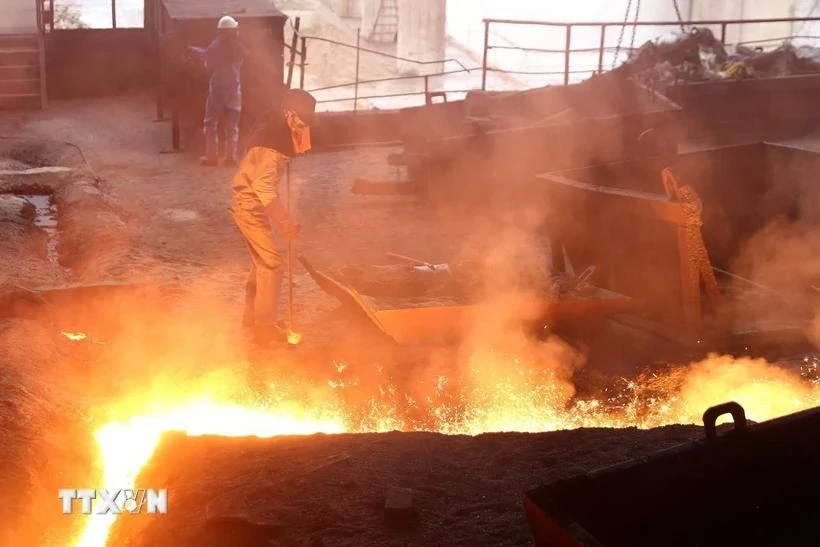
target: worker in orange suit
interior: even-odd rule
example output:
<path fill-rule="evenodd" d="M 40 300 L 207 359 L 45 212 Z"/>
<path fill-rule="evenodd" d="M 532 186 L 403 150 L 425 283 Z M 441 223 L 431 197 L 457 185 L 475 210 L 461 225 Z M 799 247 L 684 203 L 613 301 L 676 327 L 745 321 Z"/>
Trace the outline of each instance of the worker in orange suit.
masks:
<path fill-rule="evenodd" d="M 287 334 L 277 321 L 279 293 L 283 277 L 283 265 L 282 254 L 273 231 L 274 226 L 287 242 L 295 241 L 300 236 L 300 227 L 292 218 L 281 197 L 280 182 L 290 159 L 311 149 L 310 127 L 314 125 L 316 100 L 304 90 L 287 90 L 280 105 L 264 116 L 249 134 L 247 142 L 248 149 L 232 181 L 233 196 L 231 209 L 234 220 L 245 240 L 252 258 L 252 267 L 247 281 L 243 326 L 252 330 L 255 344 L 264 345 L 287 342 Z"/>

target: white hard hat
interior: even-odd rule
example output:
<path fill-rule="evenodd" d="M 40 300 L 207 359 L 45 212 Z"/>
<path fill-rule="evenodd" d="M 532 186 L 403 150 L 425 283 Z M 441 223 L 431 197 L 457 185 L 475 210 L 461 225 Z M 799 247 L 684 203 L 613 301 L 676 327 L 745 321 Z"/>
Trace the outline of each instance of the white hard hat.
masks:
<path fill-rule="evenodd" d="M 238 28 L 239 24 L 233 17 L 227 15 L 220 18 L 217 27 L 219 29 L 234 29 Z"/>

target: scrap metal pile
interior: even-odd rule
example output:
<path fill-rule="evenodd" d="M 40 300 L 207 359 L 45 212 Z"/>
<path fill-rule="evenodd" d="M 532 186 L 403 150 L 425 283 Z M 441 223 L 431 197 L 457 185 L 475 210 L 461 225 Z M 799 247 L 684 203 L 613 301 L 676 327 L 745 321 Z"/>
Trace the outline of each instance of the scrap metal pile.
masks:
<path fill-rule="evenodd" d="M 649 41 L 635 51 L 625 63 L 612 71 L 613 73 L 647 82 L 672 85 L 684 82 L 746 78 L 778 77 L 820 73 L 820 48 L 807 45 L 795 46 L 787 42 L 771 51 L 764 51 L 761 47 L 752 48 L 745 46 L 724 46 L 708 28 L 693 28 L 690 32 L 678 35 L 671 41 Z"/>

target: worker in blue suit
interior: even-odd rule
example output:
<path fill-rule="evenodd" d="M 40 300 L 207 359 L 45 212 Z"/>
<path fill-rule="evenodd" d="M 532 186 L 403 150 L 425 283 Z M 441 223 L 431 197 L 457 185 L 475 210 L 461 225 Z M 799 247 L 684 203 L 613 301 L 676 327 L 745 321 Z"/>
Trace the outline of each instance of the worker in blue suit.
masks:
<path fill-rule="evenodd" d="M 218 35 L 205 51 L 203 55 L 206 66 L 211 73 L 203 126 L 205 145 L 205 154 L 200 159 L 200 164 L 213 166 L 218 164 L 219 136 L 218 132 L 219 122 L 223 120 L 227 136 L 224 161 L 226 165 L 236 165 L 236 161 L 239 133 L 239 124 L 242 102 L 240 74 L 244 56 L 238 37 L 239 24 L 233 17 L 223 16 L 217 24 Z"/>

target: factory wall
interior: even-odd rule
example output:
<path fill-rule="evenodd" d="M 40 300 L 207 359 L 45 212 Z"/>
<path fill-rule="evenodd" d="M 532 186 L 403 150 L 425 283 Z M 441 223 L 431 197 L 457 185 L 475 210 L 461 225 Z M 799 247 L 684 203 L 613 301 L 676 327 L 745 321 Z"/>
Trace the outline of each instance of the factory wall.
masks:
<path fill-rule="evenodd" d="M 784 18 L 794 17 L 800 0 L 692 0 L 691 18 L 695 20 L 726 19 L 751 19 Z M 753 47 L 757 45 L 766 46 L 765 40 L 783 38 L 792 35 L 792 23 L 768 23 L 764 24 L 754 24 L 732 25 L 727 28 L 726 42 L 731 43 L 745 43 Z"/>
<path fill-rule="evenodd" d="M 381 4 L 381 0 L 359 0 L 361 7 L 361 27 L 363 36 L 369 36 L 372 32 L 377 22 L 378 17 Z"/>
<path fill-rule="evenodd" d="M 434 61 L 444 59 L 446 47 L 447 0 L 398 0 L 398 19 L 397 56 L 420 61 Z M 437 72 L 443 70 L 443 63 L 420 65 L 415 63 L 399 61 L 398 66 L 399 71 L 403 73 Z"/>
<path fill-rule="evenodd" d="M 794 0 L 794 15 L 798 17 L 816 16 L 820 16 L 820 3 L 816 0 Z M 820 22 L 807 22 L 803 23 L 796 23 L 793 27 L 792 34 L 796 36 L 807 37 L 820 37 Z M 817 45 L 820 40 L 814 38 L 799 38 L 794 41 L 801 43 L 809 43 Z"/>
<path fill-rule="evenodd" d="M 364 3 L 373 0 L 322 0 L 322 2 L 334 11 L 338 16 L 348 18 L 357 18 L 362 17 L 362 9 Z"/>

